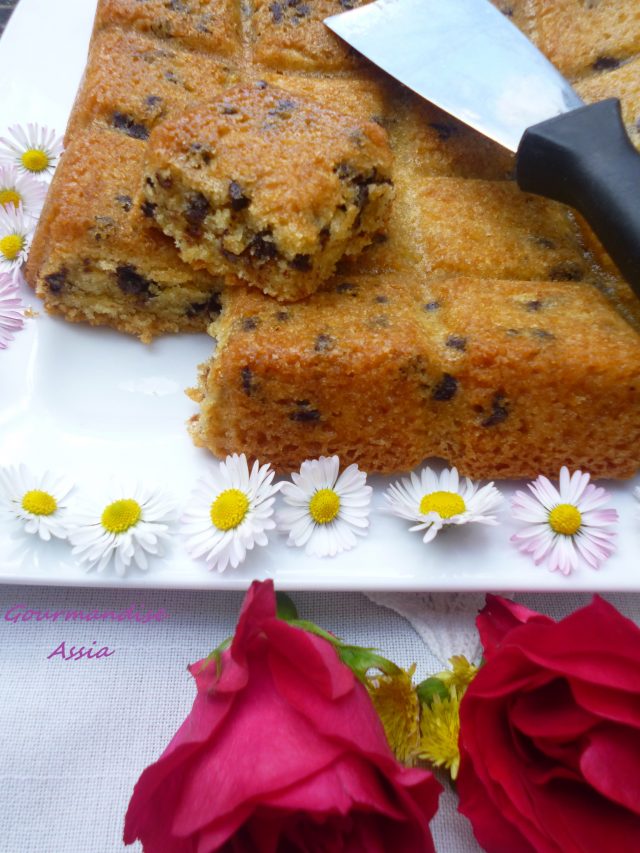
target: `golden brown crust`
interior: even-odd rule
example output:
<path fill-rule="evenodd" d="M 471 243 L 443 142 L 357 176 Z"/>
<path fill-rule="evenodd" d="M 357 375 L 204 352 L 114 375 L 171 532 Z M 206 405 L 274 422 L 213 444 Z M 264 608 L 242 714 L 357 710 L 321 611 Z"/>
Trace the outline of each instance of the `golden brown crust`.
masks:
<path fill-rule="evenodd" d="M 137 32 L 115 28 L 98 32 L 93 42 L 87 65 L 67 128 L 66 139 L 70 142 L 84 128 L 94 121 L 140 140 L 147 139 L 152 128 L 160 122 L 175 117 L 198 102 L 205 102 L 217 96 L 222 89 L 237 79 L 237 73 L 227 61 L 202 55 L 195 63 L 191 53 L 174 44 L 148 37 Z"/>
<path fill-rule="evenodd" d="M 132 28 L 159 38 L 170 44 L 175 43 L 191 49 L 227 56 L 237 53 L 240 42 L 240 4 L 234 0 L 99 0 L 94 27 L 94 34 L 103 28 L 114 25 Z"/>

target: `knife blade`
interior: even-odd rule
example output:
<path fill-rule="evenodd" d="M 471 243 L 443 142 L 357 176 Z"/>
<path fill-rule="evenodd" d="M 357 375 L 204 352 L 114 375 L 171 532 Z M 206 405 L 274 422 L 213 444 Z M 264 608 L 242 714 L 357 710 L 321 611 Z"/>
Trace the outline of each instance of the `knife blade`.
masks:
<path fill-rule="evenodd" d="M 587 106 L 552 64 L 503 13 L 486 0 L 380 0 L 325 19 L 325 24 L 354 48 L 419 95 L 517 154 L 516 180 L 521 188 L 571 205 L 582 213 L 640 298 L 640 159 L 625 130 L 618 99 L 610 99 Z"/>

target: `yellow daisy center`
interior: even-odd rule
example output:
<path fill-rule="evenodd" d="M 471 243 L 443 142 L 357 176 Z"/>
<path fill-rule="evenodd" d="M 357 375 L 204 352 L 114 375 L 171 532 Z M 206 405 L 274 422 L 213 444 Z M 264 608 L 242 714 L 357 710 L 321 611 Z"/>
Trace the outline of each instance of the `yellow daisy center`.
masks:
<path fill-rule="evenodd" d="M 24 494 L 21 504 L 23 509 L 32 515 L 41 516 L 48 516 L 53 514 L 56 510 L 58 505 L 56 499 L 50 494 L 41 490 L 30 490 Z"/>
<path fill-rule="evenodd" d="M 438 491 L 424 495 L 420 503 L 419 510 L 421 514 L 425 515 L 431 512 L 437 512 L 442 518 L 447 519 L 465 512 L 466 506 L 462 497 L 457 493 L 445 491 Z"/>
<path fill-rule="evenodd" d="M 0 252 L 7 260 L 12 261 L 17 258 L 24 245 L 24 238 L 17 234 L 11 234 L 5 236 L 0 239 Z"/>
<path fill-rule="evenodd" d="M 232 488 L 224 491 L 218 495 L 211 505 L 210 512 L 210 517 L 214 526 L 223 531 L 229 530 L 238 527 L 244 519 L 249 509 L 249 501 L 245 493 L 238 489 Z"/>
<path fill-rule="evenodd" d="M 44 151 L 37 149 L 30 149 L 21 154 L 21 162 L 25 169 L 32 172 L 41 172 L 49 166 L 49 157 Z"/>
<path fill-rule="evenodd" d="M 316 524 L 327 524 L 333 521 L 338 515 L 340 508 L 340 499 L 337 493 L 331 489 L 326 488 L 319 490 L 314 494 L 309 503 L 309 511 L 312 518 Z"/>
<path fill-rule="evenodd" d="M 142 514 L 142 509 L 138 502 L 132 499 L 121 499 L 108 505 L 103 512 L 101 518 L 101 523 L 104 529 L 113 534 L 119 534 L 124 533 L 139 522 Z"/>
<path fill-rule="evenodd" d="M 570 504 L 560 504 L 553 508 L 549 515 L 549 524 L 554 532 L 563 535 L 571 536 L 577 533 L 581 526 L 582 518 L 580 511 L 574 506 Z"/>
<path fill-rule="evenodd" d="M 21 195 L 15 190 L 10 188 L 0 189 L 0 205 L 3 206 L 13 204 L 13 206 L 17 208 L 22 200 Z"/>

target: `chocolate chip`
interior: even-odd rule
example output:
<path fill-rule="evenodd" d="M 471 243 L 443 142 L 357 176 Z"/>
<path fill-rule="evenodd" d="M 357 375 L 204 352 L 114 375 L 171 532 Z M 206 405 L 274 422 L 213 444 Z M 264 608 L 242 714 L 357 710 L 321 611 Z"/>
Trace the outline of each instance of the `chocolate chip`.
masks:
<path fill-rule="evenodd" d="M 251 255 L 258 260 L 273 260 L 278 256 L 278 252 L 270 231 L 266 230 L 256 234 L 253 238 L 248 248 Z"/>
<path fill-rule="evenodd" d="M 245 195 L 242 188 L 238 182 L 232 180 L 229 184 L 228 191 L 228 195 L 231 203 L 231 207 L 234 211 L 238 211 L 248 207 L 251 202 L 251 199 Z"/>
<path fill-rule="evenodd" d="M 150 286 L 152 282 L 137 272 L 136 268 L 131 265 L 123 265 L 116 268 L 117 283 L 120 289 L 127 295 L 146 296 L 150 296 Z"/>
<path fill-rule="evenodd" d="M 268 7 L 271 12 L 273 22 L 277 24 L 281 23 L 283 18 L 283 11 L 282 4 L 278 2 L 274 2 Z"/>
<path fill-rule="evenodd" d="M 582 268 L 578 263 L 572 262 L 568 262 L 563 264 L 559 264 L 550 269 L 548 274 L 551 281 L 581 281 L 584 276 L 584 272 Z"/>
<path fill-rule="evenodd" d="M 356 296 L 358 292 L 358 286 L 352 283 L 348 282 L 343 282 L 338 284 L 336 288 L 336 293 L 347 293 L 353 296 Z"/>
<path fill-rule="evenodd" d="M 222 305 L 219 293 L 215 292 L 206 301 L 200 302 L 193 302 L 186 308 L 186 315 L 189 317 L 193 317 L 204 314 L 215 316 L 219 315 L 222 309 Z"/>
<path fill-rule="evenodd" d="M 119 112 L 114 112 L 112 119 L 112 123 L 115 128 L 125 133 L 133 138 L 141 140 L 147 140 L 149 136 L 149 131 L 147 127 L 141 123 L 137 123 L 134 119 L 127 115 Z"/>
<path fill-rule="evenodd" d="M 299 422 L 314 422 L 320 420 L 320 412 L 315 409 L 303 409 L 289 413 L 289 418 L 294 421 Z"/>
<path fill-rule="evenodd" d="M 436 301 L 432 301 L 430 302 L 425 304 L 424 306 L 424 310 L 428 312 L 432 312 L 438 310 L 440 307 L 440 303 Z"/>
<path fill-rule="evenodd" d="M 330 227 L 326 226 L 320 230 L 319 235 L 319 240 L 321 248 L 324 248 L 327 244 L 331 234 Z"/>
<path fill-rule="evenodd" d="M 146 176 L 145 180 L 145 184 L 153 189 L 155 186 L 153 179 L 150 176 Z"/>
<path fill-rule="evenodd" d="M 611 56 L 605 55 L 597 58 L 592 65 L 593 70 L 598 71 L 612 70 L 617 68 L 621 65 L 621 61 Z"/>
<path fill-rule="evenodd" d="M 529 312 L 536 312 L 542 309 L 543 305 L 543 301 L 536 299 L 537 300 L 532 300 L 525 303 L 524 306 L 525 310 Z"/>
<path fill-rule="evenodd" d="M 341 8 L 347 11 L 355 8 L 354 4 L 354 0 L 339 0 Z"/>
<path fill-rule="evenodd" d="M 311 256 L 308 254 L 299 254 L 301 253 L 295 255 L 293 259 L 289 263 L 290 267 L 296 270 L 304 272 L 310 271 L 312 268 Z"/>
<path fill-rule="evenodd" d="M 155 176 L 157 181 L 161 187 L 168 190 L 173 186 L 173 180 L 171 175 L 163 175 L 159 172 L 156 172 Z"/>
<path fill-rule="evenodd" d="M 187 201 L 187 205 L 184 212 L 184 217 L 189 224 L 195 226 L 200 226 L 206 217 L 210 210 L 210 204 L 206 197 L 199 192 L 189 194 Z"/>
<path fill-rule="evenodd" d="M 141 210 L 144 216 L 148 218 L 153 218 L 155 215 L 155 211 L 157 207 L 157 204 L 148 201 L 144 201 L 141 205 Z"/>
<path fill-rule="evenodd" d="M 446 347 L 462 351 L 466 350 L 467 339 L 463 337 L 455 335 L 450 335 L 446 341 Z"/>
<path fill-rule="evenodd" d="M 61 268 L 58 272 L 50 274 L 44 277 L 44 281 L 46 282 L 48 288 L 51 293 L 59 293 L 63 290 L 67 280 L 68 272 L 67 268 Z"/>
<path fill-rule="evenodd" d="M 335 348 L 335 339 L 327 334 L 321 334 L 317 336 L 314 347 L 314 351 L 322 353 L 330 351 Z"/>
<path fill-rule="evenodd" d="M 458 388 L 458 383 L 457 379 L 448 373 L 444 373 L 441 380 L 434 388 L 432 394 L 432 398 L 437 401 L 450 401 L 455 395 Z"/>
<path fill-rule="evenodd" d="M 389 300 L 387 296 L 383 295 L 378 295 L 375 297 L 375 301 L 380 304 L 385 304 L 389 302 Z"/>
<path fill-rule="evenodd" d="M 253 382 L 253 374 L 251 370 L 248 366 L 244 366 L 241 371 L 241 381 L 243 390 L 247 396 L 251 396 L 255 389 Z"/>
<path fill-rule="evenodd" d="M 497 392 L 494 396 L 492 402 L 492 413 L 480 423 L 484 427 L 491 427 L 499 424 L 505 421 L 509 415 L 509 411 L 505 401 L 505 396 L 503 392 Z"/>
<path fill-rule="evenodd" d="M 256 330 L 259 324 L 259 319 L 256 317 L 247 317 L 242 319 L 242 331 L 252 331 Z"/>
<path fill-rule="evenodd" d="M 131 210 L 133 203 L 132 197 L 128 195 L 124 194 L 120 194 L 115 197 L 116 201 L 120 204 L 125 211 L 128 212 Z"/>
<path fill-rule="evenodd" d="M 555 335 L 547 330 L 538 328 L 535 328 L 530 331 L 533 336 L 542 340 L 555 340 Z"/>

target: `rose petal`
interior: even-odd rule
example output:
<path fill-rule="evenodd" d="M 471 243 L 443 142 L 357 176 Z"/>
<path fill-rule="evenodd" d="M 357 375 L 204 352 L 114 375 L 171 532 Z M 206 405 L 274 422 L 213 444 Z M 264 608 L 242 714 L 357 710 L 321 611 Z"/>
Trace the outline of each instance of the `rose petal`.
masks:
<path fill-rule="evenodd" d="M 337 699 L 353 689 L 355 678 L 352 671 L 340 661 L 336 651 L 328 641 L 276 619 L 272 619 L 265 622 L 263 629 L 269 640 L 271 657 L 277 654 L 285 658 L 292 668 L 297 671 L 297 678 L 304 683 L 311 683 L 329 699 Z"/>
<path fill-rule="evenodd" d="M 570 679 L 571 688 L 576 701 L 586 710 L 601 718 L 619 722 L 640 729 L 640 692 L 634 694 L 621 690 L 608 689 L 604 690 L 599 686 L 575 679 Z M 640 685 L 635 685 L 639 692 Z"/>
<path fill-rule="evenodd" d="M 606 797 L 640 815 L 640 732 L 621 726 L 603 725 L 589 733 L 587 739 L 588 745 L 584 751 L 580 763 L 580 767 L 587 782 Z"/>
<path fill-rule="evenodd" d="M 516 603 L 491 594 L 487 594 L 485 606 L 476 619 L 476 623 L 484 649 L 485 658 L 488 658 L 502 642 L 506 635 L 513 629 L 532 620 L 553 623 L 549 618 Z"/>
<path fill-rule="evenodd" d="M 184 779 L 179 800 L 174 807 L 175 816 L 173 826 L 173 834 L 185 837 L 200 831 L 210 823 L 212 812 L 221 816 L 234 812 L 243 804 L 295 784 L 335 762 L 345 749 L 340 743 L 320 736 L 308 720 L 280 698 L 273 682 L 267 658 L 267 642 L 263 639 L 261 648 L 253 648 L 249 665 L 249 679 L 246 687 L 238 696 L 216 739 L 195 756 L 188 775 Z M 215 806 L 211 793 L 215 791 Z"/>
<path fill-rule="evenodd" d="M 514 825 L 505 819 L 503 811 L 496 806 L 491 798 L 491 792 L 478 777 L 475 772 L 472 760 L 463 753 L 456 785 L 459 798 L 458 810 L 470 820 L 474 834 L 481 847 L 492 853 L 536 853 L 536 851 Z"/>
<path fill-rule="evenodd" d="M 579 707 L 576 703 L 567 681 L 556 679 L 534 690 L 517 695 L 509 711 L 509 719 L 523 734 L 533 737 L 540 737 L 565 740 L 579 737 L 598 723 L 598 718 Z"/>

